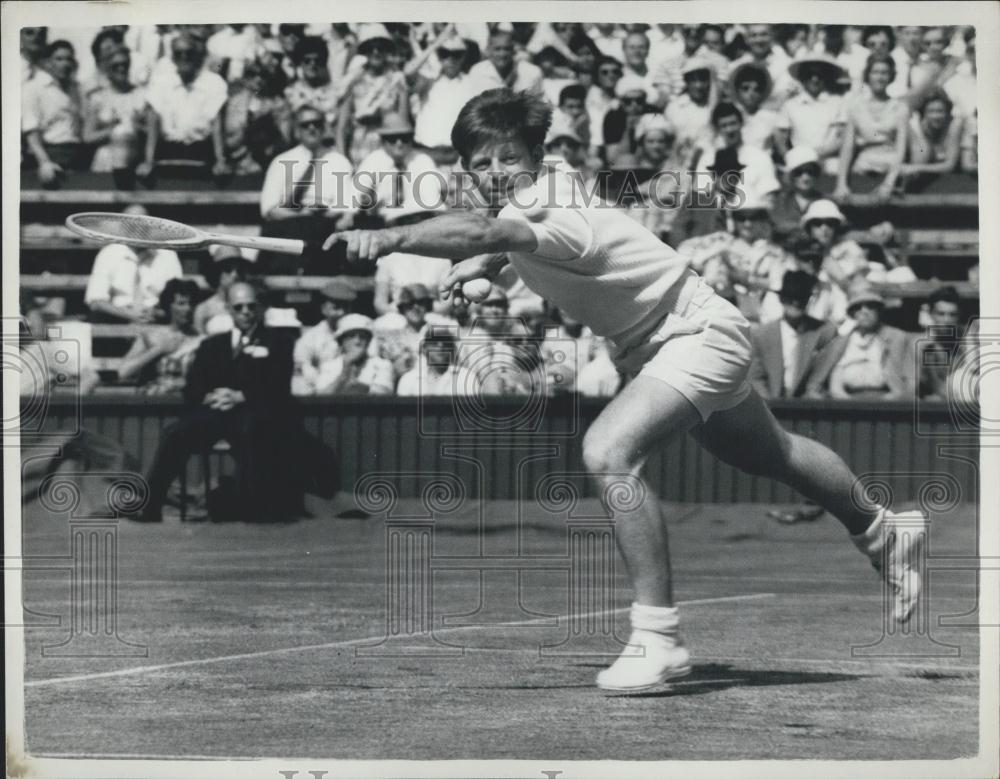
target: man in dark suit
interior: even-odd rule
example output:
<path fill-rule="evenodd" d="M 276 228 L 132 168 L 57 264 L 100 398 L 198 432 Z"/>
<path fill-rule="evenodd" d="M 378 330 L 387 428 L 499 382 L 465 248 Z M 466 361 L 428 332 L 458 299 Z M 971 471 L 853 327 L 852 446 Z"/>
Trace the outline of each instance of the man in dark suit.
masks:
<path fill-rule="evenodd" d="M 785 273 L 778 295 L 783 309 L 782 319 L 761 326 L 752 333 L 753 357 L 750 370 L 750 382 L 763 398 L 779 398 L 815 396 L 819 393 L 815 383 L 816 369 L 827 349 L 837 336 L 837 329 L 833 323 L 820 321 L 806 314 L 805 310 L 816 283 L 816 277 L 804 271 L 792 270 Z"/>
<path fill-rule="evenodd" d="M 263 325 L 263 305 L 254 286 L 239 281 L 228 289 L 228 304 L 235 328 L 202 341 L 188 374 L 184 395 L 187 409 L 181 418 L 165 428 L 147 479 L 151 497 L 139 521 L 162 521 L 161 508 L 168 488 L 193 452 L 204 450 L 224 438 L 229 442 L 238 466 L 239 515 L 247 521 L 272 521 L 285 519 L 291 507 L 288 444 L 293 425 L 290 385 L 293 367 L 293 339 Z"/>
<path fill-rule="evenodd" d="M 817 367 L 823 364 L 828 350 L 836 343 L 837 329 L 833 323 L 823 322 L 808 315 L 805 311 L 817 281 L 816 277 L 806 271 L 790 270 L 783 275 L 781 288 L 777 292 L 784 312 L 781 319 L 761 326 L 752 332 L 752 359 L 749 378 L 751 383 L 763 398 L 786 398 L 819 395 L 816 383 Z M 786 509 L 768 510 L 768 515 L 785 524 L 818 519 L 823 513 L 823 508 L 813 503 L 808 502 Z"/>

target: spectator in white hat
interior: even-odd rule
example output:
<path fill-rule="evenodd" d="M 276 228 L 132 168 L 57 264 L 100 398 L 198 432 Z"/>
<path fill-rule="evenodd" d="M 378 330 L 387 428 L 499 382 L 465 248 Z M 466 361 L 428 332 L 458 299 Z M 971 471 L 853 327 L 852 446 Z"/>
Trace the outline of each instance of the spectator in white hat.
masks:
<path fill-rule="evenodd" d="M 621 62 L 613 57 L 601 56 L 597 61 L 595 68 L 595 82 L 588 90 L 586 104 L 592 131 L 592 144 L 596 147 L 601 145 L 604 141 L 603 130 L 606 115 L 619 106 L 616 90 L 617 83 L 623 76 L 623 67 Z"/>
<path fill-rule="evenodd" d="M 775 198 L 773 214 L 776 231 L 780 236 L 786 236 L 798 229 L 803 215 L 812 203 L 824 197 L 817 186 L 821 172 L 819 157 L 812 148 L 804 146 L 795 146 L 785 154 L 785 184 Z"/>
<path fill-rule="evenodd" d="M 711 117 L 714 103 L 713 96 L 713 72 L 711 64 L 706 60 L 698 58 L 688 59 L 681 69 L 684 86 L 684 91 L 672 99 L 664 112 L 668 121 L 675 131 L 678 154 L 685 158 L 689 157 L 697 147 L 710 145 L 713 133 Z"/>
<path fill-rule="evenodd" d="M 800 223 L 807 235 L 819 245 L 824 253 L 822 267 L 833 281 L 846 290 L 853 281 L 864 278 L 868 272 L 868 260 L 864 249 L 856 242 L 846 237 L 847 222 L 843 214 L 833 201 L 826 199 L 813 201 L 802 216 Z"/>
<path fill-rule="evenodd" d="M 636 147 L 636 139 L 635 134 L 640 118 L 650 110 L 647 89 L 642 79 L 633 75 L 627 75 L 618 80 L 615 91 L 620 107 L 609 111 L 605 116 L 603 128 L 603 138 L 605 149 L 605 157 L 608 163 L 612 163 L 620 154 L 634 154 Z"/>
<path fill-rule="evenodd" d="M 382 144 L 378 131 L 384 116 L 393 113 L 409 118 L 409 96 L 403 72 L 389 69 L 389 57 L 396 45 L 383 24 L 363 25 L 358 40 L 358 53 L 366 59 L 361 71 L 351 80 L 343 103 L 337 131 L 338 146 L 355 165 Z"/>
<path fill-rule="evenodd" d="M 684 73 L 692 60 L 708 64 L 712 71 L 716 83 L 724 83 L 730 70 L 730 64 L 726 57 L 706 45 L 706 35 L 710 25 L 698 24 L 681 25 L 681 32 L 683 43 L 683 51 L 663 61 L 657 68 L 653 76 L 653 80 L 664 102 L 668 103 L 683 93 L 686 87 Z"/>
<path fill-rule="evenodd" d="M 451 144 L 451 130 L 464 104 L 474 96 L 472 83 L 465 69 L 468 52 L 467 43 L 454 32 L 454 25 L 448 25 L 422 55 L 418 55 L 404 70 L 409 82 L 419 97 L 421 105 L 416 119 L 414 136 L 417 144 L 425 148 L 438 167 L 449 172 L 459 157 Z M 435 54 L 440 64 L 440 74 L 432 80 L 420 72 L 421 65 L 431 54 Z"/>
<path fill-rule="evenodd" d="M 373 321 L 367 316 L 352 313 L 339 318 L 335 335 L 340 351 L 337 357 L 320 365 L 315 384 L 315 395 L 391 395 L 395 386 L 392 364 L 387 360 L 370 355 L 369 348 L 373 338 Z"/>

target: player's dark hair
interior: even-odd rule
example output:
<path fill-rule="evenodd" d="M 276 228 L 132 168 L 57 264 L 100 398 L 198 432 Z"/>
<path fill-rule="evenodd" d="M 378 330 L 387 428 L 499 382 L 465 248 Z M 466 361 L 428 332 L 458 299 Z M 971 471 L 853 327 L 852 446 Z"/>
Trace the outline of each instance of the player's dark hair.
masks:
<path fill-rule="evenodd" d="M 961 299 L 955 287 L 947 285 L 934 290 L 928 298 L 928 304 L 931 309 L 939 302 L 946 302 L 961 307 Z"/>
<path fill-rule="evenodd" d="M 713 127 L 717 127 L 721 120 L 730 116 L 734 116 L 739 119 L 742 124 L 743 120 L 743 114 L 735 104 L 727 102 L 720 102 L 713 110 L 711 116 L 711 122 Z"/>
<path fill-rule="evenodd" d="M 587 92 L 587 88 L 581 84 L 577 83 L 573 83 L 568 85 L 561 90 L 559 94 L 559 105 L 562 106 L 565 101 L 569 99 L 573 99 L 586 100 Z"/>
<path fill-rule="evenodd" d="M 515 138 L 521 140 L 530 150 L 543 145 L 552 120 L 552 106 L 542 97 L 527 91 L 515 92 L 507 88 L 499 88 L 487 91 L 468 101 L 462 109 L 453 127 L 451 135 L 452 145 L 467 163 L 475 149 L 486 143 Z"/>

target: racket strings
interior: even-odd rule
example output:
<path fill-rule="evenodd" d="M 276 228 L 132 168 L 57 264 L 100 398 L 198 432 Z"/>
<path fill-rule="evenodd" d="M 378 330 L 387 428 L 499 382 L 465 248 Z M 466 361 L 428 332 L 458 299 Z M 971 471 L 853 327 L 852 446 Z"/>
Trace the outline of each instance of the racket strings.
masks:
<path fill-rule="evenodd" d="M 99 234 L 125 242 L 132 241 L 157 242 L 186 241 L 198 236 L 198 232 L 192 228 L 180 223 L 155 217 L 121 214 L 123 215 L 80 215 L 72 219 L 76 225 L 94 234 Z"/>

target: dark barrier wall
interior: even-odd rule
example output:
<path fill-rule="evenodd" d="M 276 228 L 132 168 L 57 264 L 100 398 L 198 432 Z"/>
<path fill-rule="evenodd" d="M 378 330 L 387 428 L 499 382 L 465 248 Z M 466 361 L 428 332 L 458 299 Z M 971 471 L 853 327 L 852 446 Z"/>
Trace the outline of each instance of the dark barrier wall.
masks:
<path fill-rule="evenodd" d="M 548 473 L 581 472 L 580 448 L 584 431 L 604 405 L 603 401 L 571 398 L 454 403 L 448 398 L 347 398 L 302 400 L 303 425 L 339 452 L 342 484 L 349 489 L 366 473 L 411 474 L 393 476 L 402 496 L 411 496 L 436 473 L 449 472 L 461 478 L 469 494 L 494 499 L 533 498 Z M 785 427 L 829 445 L 859 474 L 892 493 L 895 502 L 915 500 L 922 495 L 929 503 L 978 500 L 978 438 L 974 414 L 956 414 L 945 404 L 882 403 L 774 401 L 771 408 Z M 44 419 L 44 430 L 74 430 L 81 426 L 121 442 L 145 467 L 152 459 L 162 427 L 180 414 L 178 399 L 135 396 L 97 396 L 75 400 L 53 397 L 37 418 Z M 698 502 L 784 502 L 796 499 L 792 491 L 769 480 L 747 476 L 721 464 L 703 450 L 687 436 L 672 443 L 650 462 L 649 477 L 664 500 Z M 25 430 L 30 421 L 22 411 Z"/>

